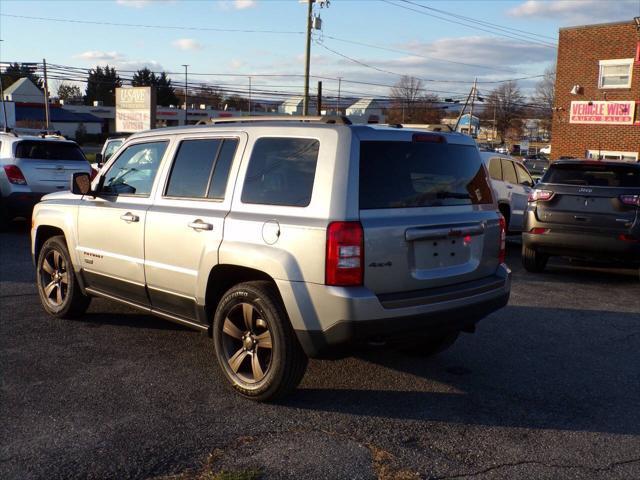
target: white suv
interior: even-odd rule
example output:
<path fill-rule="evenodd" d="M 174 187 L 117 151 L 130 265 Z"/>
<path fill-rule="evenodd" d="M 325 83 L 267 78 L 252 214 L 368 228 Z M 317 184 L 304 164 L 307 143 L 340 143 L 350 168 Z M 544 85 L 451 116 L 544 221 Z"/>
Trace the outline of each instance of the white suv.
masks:
<path fill-rule="evenodd" d="M 30 218 L 34 205 L 39 202 L 42 196 L 49 193 L 68 189 L 71 174 L 75 172 L 91 172 L 90 166 L 76 142 L 66 140 L 62 137 L 54 135 L 30 136 L 19 136 L 13 133 L 0 133 L 0 229 L 6 226 L 9 221 L 16 217 Z"/>
<path fill-rule="evenodd" d="M 338 119 L 229 119 L 216 125 L 153 130 L 131 136 L 90 184 L 88 174 L 75 174 L 72 191 L 48 196 L 35 208 L 32 241 L 40 297 L 45 310 L 58 318 L 83 314 L 92 295 L 108 298 L 210 334 L 222 372 L 237 391 L 253 399 L 268 400 L 280 397 L 295 387 L 304 374 L 308 358 L 348 353 L 353 342 L 399 343 L 427 355 L 451 345 L 461 331 L 473 331 L 478 320 L 506 304 L 510 293 L 510 271 L 504 263 L 505 224 L 494 200 L 486 171 L 471 137 L 378 126 L 357 126 Z"/>

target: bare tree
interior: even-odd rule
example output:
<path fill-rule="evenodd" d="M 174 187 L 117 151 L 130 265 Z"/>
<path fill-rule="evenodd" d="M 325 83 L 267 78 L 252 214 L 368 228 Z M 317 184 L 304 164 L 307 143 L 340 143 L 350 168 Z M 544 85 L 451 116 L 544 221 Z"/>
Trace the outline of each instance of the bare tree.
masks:
<path fill-rule="evenodd" d="M 535 91 L 533 98 L 534 102 L 540 106 L 537 116 L 540 116 L 542 121 L 540 125 L 548 131 L 551 127 L 552 114 L 555 101 L 555 90 L 556 70 L 554 65 L 545 70 L 543 78 L 536 84 Z"/>
<path fill-rule="evenodd" d="M 522 128 L 522 116 L 525 111 L 524 104 L 524 99 L 515 81 L 508 81 L 499 85 L 485 98 L 485 108 L 483 114 L 486 119 L 493 119 L 495 116 L 495 127 L 498 135 L 503 142 L 508 131 L 511 135 Z"/>
<path fill-rule="evenodd" d="M 387 113 L 387 118 L 390 123 L 439 123 L 442 116 L 442 110 L 434 107 L 434 103 L 438 101 L 437 96 L 430 94 L 425 94 L 422 80 L 408 76 L 403 76 L 394 87 L 390 89 L 391 107 Z"/>
<path fill-rule="evenodd" d="M 83 102 L 83 95 L 81 90 L 78 86 L 63 82 L 58 84 L 57 89 L 57 95 L 60 100 L 64 100 L 64 102 L 69 104 L 73 103 L 82 104 Z"/>

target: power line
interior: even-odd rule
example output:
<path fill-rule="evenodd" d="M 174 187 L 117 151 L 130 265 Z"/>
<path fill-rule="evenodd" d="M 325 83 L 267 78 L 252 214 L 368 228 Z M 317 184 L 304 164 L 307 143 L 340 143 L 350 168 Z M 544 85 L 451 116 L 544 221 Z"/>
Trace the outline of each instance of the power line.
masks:
<path fill-rule="evenodd" d="M 366 63 L 346 55 L 330 48 L 320 42 L 316 42 L 316 44 L 334 54 L 365 67 L 384 73 L 400 76 L 406 76 L 406 74 L 396 72 L 380 68 Z M 507 82 L 544 77 L 543 73 L 542 75 L 535 75 L 524 77 L 500 80 L 492 80 L 478 81 L 478 83 L 489 84 L 505 83 Z M 426 82 L 467 84 L 470 82 L 464 80 L 430 79 L 409 75 L 413 77 Z"/>
<path fill-rule="evenodd" d="M 555 49 L 557 45 L 546 42 L 538 41 L 504 33 L 495 32 L 495 28 L 491 30 L 457 21 L 429 13 L 423 10 L 419 10 L 408 6 L 395 3 L 390 0 L 381 0 L 390 5 L 424 15 L 442 20 L 447 22 L 464 26 L 473 29 L 516 40 L 537 45 Z M 417 7 L 424 8 L 424 5 L 417 4 L 407 0 L 397 0 Z"/>
<path fill-rule="evenodd" d="M 0 16 L 32 20 L 58 22 L 67 23 L 97 25 L 123 27 L 146 28 L 167 29 L 197 31 L 210 31 L 232 33 L 256 33 L 279 34 L 293 34 L 297 35 L 305 33 L 301 31 L 286 31 L 270 30 L 248 29 L 235 29 L 211 27 L 198 27 L 186 26 L 135 24 L 84 20 L 43 17 L 9 14 L 2 13 Z"/>
<path fill-rule="evenodd" d="M 469 22 L 479 24 L 510 33 L 512 33 L 523 36 L 536 37 L 544 38 L 555 41 L 555 37 L 548 36 L 533 32 L 529 32 L 521 29 L 512 28 L 507 26 L 500 25 L 466 16 L 449 12 L 429 6 L 420 4 L 414 1 L 399 0 L 406 3 L 410 3 L 425 9 L 433 11 L 456 18 Z"/>

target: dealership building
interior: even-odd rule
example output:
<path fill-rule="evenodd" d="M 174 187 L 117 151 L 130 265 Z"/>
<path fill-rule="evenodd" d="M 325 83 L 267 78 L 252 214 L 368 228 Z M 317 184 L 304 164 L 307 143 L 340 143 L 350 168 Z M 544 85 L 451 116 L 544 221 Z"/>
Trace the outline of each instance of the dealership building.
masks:
<path fill-rule="evenodd" d="M 632 161 L 640 161 L 640 18 L 624 22 L 560 28 L 552 132 L 551 158 L 570 157 Z"/>

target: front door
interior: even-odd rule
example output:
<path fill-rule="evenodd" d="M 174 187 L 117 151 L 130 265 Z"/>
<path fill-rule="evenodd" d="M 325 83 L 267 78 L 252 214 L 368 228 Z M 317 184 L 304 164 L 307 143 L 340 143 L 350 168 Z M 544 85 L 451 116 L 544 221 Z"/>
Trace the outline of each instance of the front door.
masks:
<path fill-rule="evenodd" d="M 144 261 L 144 234 L 147 211 L 150 205 L 152 189 L 158 168 L 168 144 L 167 140 L 131 144 L 120 152 L 105 172 L 102 184 L 96 197 L 85 196 L 79 208 L 78 217 L 78 241 L 77 252 L 86 286 L 92 289 L 143 305 L 149 304 L 145 286 Z"/>

